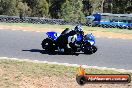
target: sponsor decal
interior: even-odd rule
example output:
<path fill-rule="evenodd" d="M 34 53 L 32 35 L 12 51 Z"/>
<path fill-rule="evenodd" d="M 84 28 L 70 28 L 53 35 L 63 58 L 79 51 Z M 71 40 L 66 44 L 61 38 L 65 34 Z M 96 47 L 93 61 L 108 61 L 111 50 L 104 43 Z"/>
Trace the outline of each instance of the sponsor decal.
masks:
<path fill-rule="evenodd" d="M 80 66 L 78 70 L 78 72 L 76 76 L 76 80 L 79 85 L 84 85 L 86 83 L 130 83 L 131 81 L 131 76 L 128 74 L 88 74 L 84 71 L 86 70 Z"/>

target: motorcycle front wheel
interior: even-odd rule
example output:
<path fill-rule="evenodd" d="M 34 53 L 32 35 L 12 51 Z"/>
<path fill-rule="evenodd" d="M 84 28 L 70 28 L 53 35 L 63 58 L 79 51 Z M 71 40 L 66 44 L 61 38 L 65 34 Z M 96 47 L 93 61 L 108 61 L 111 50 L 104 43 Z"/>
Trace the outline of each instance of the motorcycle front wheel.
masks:
<path fill-rule="evenodd" d="M 84 54 L 92 54 L 96 52 L 97 51 L 97 47 L 95 46 L 91 46 L 89 47 L 84 49 Z"/>

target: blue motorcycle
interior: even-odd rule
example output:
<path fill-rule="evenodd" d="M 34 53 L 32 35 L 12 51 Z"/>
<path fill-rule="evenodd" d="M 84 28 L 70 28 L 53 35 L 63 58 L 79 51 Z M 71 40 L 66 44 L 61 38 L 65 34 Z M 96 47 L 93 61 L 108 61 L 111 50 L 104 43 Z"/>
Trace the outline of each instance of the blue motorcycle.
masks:
<path fill-rule="evenodd" d="M 76 43 L 76 45 L 79 47 L 75 47 L 73 44 L 69 44 L 71 48 L 72 52 L 75 52 L 73 53 L 78 52 L 84 52 L 84 54 L 92 54 L 96 52 L 97 51 L 97 47 L 95 45 L 95 38 L 92 33 L 88 34 L 87 34 L 83 36 L 82 36 L 79 34 L 75 35 L 77 36 Z M 46 34 L 45 32 L 45 37 L 46 37 L 42 42 L 41 44 L 43 49 L 47 51 L 52 52 L 59 51 L 59 49 L 56 42 L 57 38 L 59 38 L 59 37 L 62 33 L 61 34 L 56 32 L 47 32 Z"/>

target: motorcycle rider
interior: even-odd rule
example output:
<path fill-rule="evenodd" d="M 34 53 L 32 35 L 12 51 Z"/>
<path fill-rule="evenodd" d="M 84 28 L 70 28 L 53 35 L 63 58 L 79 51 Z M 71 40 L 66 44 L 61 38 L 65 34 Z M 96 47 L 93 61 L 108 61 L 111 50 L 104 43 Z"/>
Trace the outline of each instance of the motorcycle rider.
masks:
<path fill-rule="evenodd" d="M 57 45 L 59 46 L 58 49 L 63 52 L 68 53 L 69 53 L 73 50 L 71 50 L 72 48 L 75 52 L 77 47 L 78 47 L 77 42 L 77 35 L 78 33 L 81 37 L 82 35 L 82 39 L 84 34 L 82 27 L 80 26 L 82 25 L 77 25 L 77 27 L 76 25 L 74 29 L 72 29 L 66 28 L 61 34 L 59 38 L 57 38 Z"/>

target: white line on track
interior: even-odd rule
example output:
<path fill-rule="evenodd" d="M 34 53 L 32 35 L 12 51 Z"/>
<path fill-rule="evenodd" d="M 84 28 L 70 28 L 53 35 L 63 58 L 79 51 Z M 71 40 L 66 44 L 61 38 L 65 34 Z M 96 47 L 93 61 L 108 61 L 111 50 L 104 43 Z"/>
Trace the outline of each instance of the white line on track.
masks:
<path fill-rule="evenodd" d="M 21 30 L 24 31 L 29 31 L 27 30 Z"/>
<path fill-rule="evenodd" d="M 125 38 L 121 38 L 125 40 L 127 39 Z"/>
<path fill-rule="evenodd" d="M 100 36 L 95 36 L 96 38 L 100 38 Z"/>
<path fill-rule="evenodd" d="M 54 62 L 44 61 L 34 60 L 26 59 L 12 58 L 4 57 L 0 57 L 1 59 L 5 59 L 9 60 L 10 59 L 11 60 L 24 61 L 36 63 L 41 63 L 54 64 L 68 66 L 73 66 L 78 67 L 82 66 L 84 68 L 93 68 L 103 70 L 112 70 L 122 72 L 132 72 L 132 70 L 119 69 L 113 68 L 102 67 L 94 66 L 82 65 L 76 64 L 62 63 Z"/>
<path fill-rule="evenodd" d="M 107 37 L 111 39 L 112 38 L 114 37 Z"/>
<path fill-rule="evenodd" d="M 18 29 L 12 29 L 10 30 L 16 31 Z"/>
<path fill-rule="evenodd" d="M 37 32 L 42 32 L 40 31 L 34 31 Z"/>

